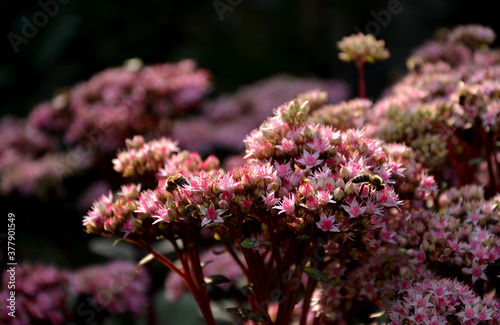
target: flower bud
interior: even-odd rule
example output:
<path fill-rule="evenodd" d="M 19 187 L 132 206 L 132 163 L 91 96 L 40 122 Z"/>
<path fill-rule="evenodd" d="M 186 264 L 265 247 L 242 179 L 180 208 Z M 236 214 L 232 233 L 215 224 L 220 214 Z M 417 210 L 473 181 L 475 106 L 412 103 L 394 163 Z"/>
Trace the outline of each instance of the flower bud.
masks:
<path fill-rule="evenodd" d="M 350 195 L 354 193 L 354 187 L 352 183 L 348 183 L 350 184 L 346 185 L 344 190 L 346 195 Z"/>
<path fill-rule="evenodd" d="M 359 146 L 358 151 L 362 154 L 366 153 L 368 150 L 368 144 L 367 146 L 366 142 L 362 142 Z"/>
<path fill-rule="evenodd" d="M 310 106 L 309 101 L 305 101 L 304 104 L 303 102 L 299 109 L 299 113 L 302 113 L 306 115 L 308 114 L 310 110 Z"/>
<path fill-rule="evenodd" d="M 282 110 L 281 113 L 281 117 L 283 121 L 287 123 L 291 122 L 291 118 L 289 112 L 285 110 Z"/>
<path fill-rule="evenodd" d="M 294 101 L 290 101 L 287 107 L 287 110 L 286 110 L 291 118 L 295 117 L 298 111 L 298 108 L 300 107 L 297 107 Z"/>
<path fill-rule="evenodd" d="M 263 129 L 262 132 L 263 136 L 267 139 L 270 140 L 268 139 L 273 139 L 275 136 L 274 132 L 271 132 L 273 131 L 267 129 Z"/>
<path fill-rule="evenodd" d="M 312 139 L 313 136 L 311 128 L 308 125 L 304 130 L 304 134 L 307 139 Z"/>
<path fill-rule="evenodd" d="M 304 122 L 307 116 L 307 115 L 302 112 L 298 112 L 296 116 L 297 121 L 300 122 Z"/>
<path fill-rule="evenodd" d="M 347 180 L 349 179 L 350 175 L 349 171 L 348 170 L 345 166 L 342 166 L 340 170 L 339 175 L 342 179 Z"/>
<path fill-rule="evenodd" d="M 333 193 L 333 197 L 335 201 L 339 201 L 344 197 L 344 193 L 341 188 L 336 188 Z"/>
<path fill-rule="evenodd" d="M 220 200 L 218 204 L 221 209 L 227 209 L 229 205 L 229 204 L 230 203 L 225 200 Z"/>

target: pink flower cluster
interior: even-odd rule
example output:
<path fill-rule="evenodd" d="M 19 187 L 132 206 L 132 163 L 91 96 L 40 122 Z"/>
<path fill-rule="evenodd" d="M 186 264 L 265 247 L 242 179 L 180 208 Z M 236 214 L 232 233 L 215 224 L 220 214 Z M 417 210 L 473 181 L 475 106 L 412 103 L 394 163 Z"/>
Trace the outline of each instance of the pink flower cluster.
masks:
<path fill-rule="evenodd" d="M 415 52 L 410 61 L 411 72 L 387 90 L 382 98 L 365 110 L 366 130 L 370 136 L 380 138 L 387 142 L 398 142 L 407 144 L 415 150 L 418 160 L 432 170 L 437 180 L 446 182 L 453 186 L 459 186 L 471 183 L 478 183 L 485 179 L 488 184 L 486 188 L 489 196 L 499 190 L 500 167 L 497 146 L 493 145 L 498 136 L 500 120 L 498 98 L 500 87 L 498 81 L 500 57 L 497 50 L 488 48 L 496 34 L 489 28 L 469 25 L 452 29 L 443 40 L 437 40 L 426 44 Z M 481 50 L 476 50 L 472 43 L 482 44 Z M 359 115 L 355 110 L 352 114 Z"/>
<path fill-rule="evenodd" d="M 482 324 L 500 324 L 500 303 L 488 297 L 482 298 L 478 296 L 466 285 L 458 281 L 444 278 L 439 278 L 435 279 L 427 279 L 423 281 L 413 283 L 411 286 L 400 291 L 401 298 L 392 302 L 387 311 L 388 315 L 392 321 L 391 325 L 414 324 L 446 325 L 451 321 L 455 321 L 465 325 Z"/>
<path fill-rule="evenodd" d="M 16 191 L 28 196 L 42 192 L 47 188 L 53 187 L 67 177 L 90 168 L 98 168 L 109 161 L 109 154 L 115 152 L 122 144 L 125 139 L 140 134 L 151 137 L 169 133 L 171 121 L 199 108 L 210 85 L 210 74 L 206 70 L 197 68 L 193 61 L 186 60 L 173 64 L 161 64 L 146 66 L 136 60 L 133 60 L 123 66 L 107 69 L 95 75 L 89 80 L 67 89 L 62 90 L 50 100 L 37 105 L 25 120 L 6 117 L 1 122 L 0 137 L 5 140 L 0 143 L 0 189 L 4 194 Z"/>
<path fill-rule="evenodd" d="M 227 243 L 240 248 L 244 261 L 239 264 L 248 281 L 255 286 L 261 300 L 270 288 L 257 278 L 255 271 L 246 268 L 265 259 L 272 271 L 274 263 L 278 274 L 303 261 L 294 261 L 299 256 L 285 258 L 297 245 L 312 254 L 311 250 L 322 242 L 328 255 L 325 266 L 334 261 L 363 263 L 367 258 L 395 244 L 396 233 L 386 225 L 393 216 L 392 209 L 401 209 L 406 201 L 420 206 L 435 193 L 434 181 L 414 159 L 409 148 L 401 145 L 386 145 L 380 141 L 368 137 L 360 130 L 337 131 L 331 127 L 307 122 L 310 109 L 308 101 L 293 100 L 276 108 L 273 116 L 267 119 L 259 128 L 252 131 L 245 140 L 247 162 L 243 165 L 227 171 L 212 169 L 193 171 L 176 164 L 177 153 L 165 158 L 165 166 L 173 165 L 169 172 L 159 173 L 160 180 L 157 188 L 140 191 L 140 186 L 131 185 L 113 199 L 111 195 L 100 197 L 84 220 L 87 232 L 124 238 L 146 248 L 159 236 L 172 240 L 187 240 L 204 228 L 210 229 L 222 238 L 229 236 L 232 241 Z M 185 183 L 168 190 L 168 178 L 175 169 L 185 177 Z M 372 174 L 378 175 L 384 185 L 381 189 L 374 187 L 369 179 L 354 181 L 357 176 Z M 297 276 L 303 276 L 303 264 L 298 264 Z M 170 297 L 178 297 L 178 290 L 169 289 Z M 404 201 L 400 199 L 394 189 L 402 190 Z M 277 319 L 293 316 L 280 312 Z M 404 180 L 393 188 L 394 180 Z"/>
<path fill-rule="evenodd" d="M 125 239 L 145 249 L 171 270 L 166 285 L 169 299 L 176 300 L 185 291 L 173 277 L 178 277 L 193 295 L 208 324 L 214 324 L 205 278 L 212 273 L 226 275 L 230 280 L 241 279 L 248 284 L 248 309 L 230 310 L 241 318 L 269 324 L 327 324 L 365 322 L 367 310 L 383 309 L 394 324 L 444 324 L 454 320 L 466 324 L 498 324 L 500 320 L 495 263 L 500 260 L 499 194 L 498 116 L 500 57 L 496 51 L 487 47 L 495 36 L 489 29 L 471 25 L 452 30 L 443 38 L 419 49 L 409 63 L 411 71 L 374 102 L 363 98 L 328 104 L 328 94 L 319 88 L 276 106 L 272 114 L 244 137 L 245 157 L 231 168 L 220 169 L 216 157 L 210 156 L 203 160 L 199 154 L 178 149 L 173 142 L 165 138 L 146 143 L 140 136 L 127 143 L 128 150 L 118 154 L 114 168 L 125 176 L 134 176 L 137 183 L 125 186 L 114 196 L 110 193 L 97 200 L 83 222 L 87 232 Z M 160 239 L 170 241 L 179 259 L 174 262 L 154 250 L 151 244 Z M 384 56 L 382 43 L 359 36 L 344 41 L 359 48 L 370 44 L 372 52 Z M 229 121 L 234 117 L 229 111 L 238 101 L 229 102 L 209 112 L 214 120 Z M 203 266 L 206 258 L 222 259 L 218 256 L 207 257 L 214 240 L 227 251 L 220 263 Z M 152 184 L 148 174 L 156 176 Z"/>
<path fill-rule="evenodd" d="M 7 308 L 2 308 L 0 315 L 0 322 L 4 324 L 23 325 L 46 324 L 65 324 L 73 319 L 81 306 L 71 306 L 79 294 L 90 296 L 88 308 L 93 308 L 97 311 L 105 310 L 108 315 L 128 312 L 141 313 L 149 303 L 148 291 L 150 286 L 150 279 L 148 274 L 143 271 L 138 273 L 136 264 L 125 261 L 117 261 L 97 266 L 92 266 L 74 271 L 64 270 L 49 265 L 24 263 L 16 265 L 14 280 L 11 279 L 11 275 L 6 268 L 2 275 L 2 287 L 0 291 L 0 296 L 5 303 L 10 296 L 10 292 L 15 290 L 15 318 L 7 314 L 11 311 Z M 9 281 L 15 284 L 15 289 L 9 286 Z"/>
<path fill-rule="evenodd" d="M 148 293 L 151 285 L 149 276 L 146 270 L 142 269 L 138 272 L 136 264 L 126 261 L 115 261 L 104 264 L 91 266 L 77 270 L 71 274 L 71 287 L 72 293 L 91 297 L 92 303 L 99 307 L 107 310 L 110 314 L 114 314 L 128 312 L 137 313 L 144 313 L 146 308 L 149 304 L 149 298 Z"/>
<path fill-rule="evenodd" d="M 66 304 L 69 293 L 69 284 L 70 273 L 59 269 L 53 266 L 45 266 L 41 264 L 22 264 L 15 266 L 12 282 L 10 273 L 7 268 L 2 275 L 2 288 L 0 292 L 0 296 L 2 301 L 2 309 L 0 315 L 1 324 L 11 324 L 28 325 L 49 323 L 52 324 L 63 324 L 69 320 L 70 311 Z M 15 298 L 14 303 L 15 309 L 15 318 L 8 314 L 11 310 L 5 307 L 9 300 L 11 291 L 15 291 Z M 14 288 L 9 285 L 9 281 L 14 284 Z"/>

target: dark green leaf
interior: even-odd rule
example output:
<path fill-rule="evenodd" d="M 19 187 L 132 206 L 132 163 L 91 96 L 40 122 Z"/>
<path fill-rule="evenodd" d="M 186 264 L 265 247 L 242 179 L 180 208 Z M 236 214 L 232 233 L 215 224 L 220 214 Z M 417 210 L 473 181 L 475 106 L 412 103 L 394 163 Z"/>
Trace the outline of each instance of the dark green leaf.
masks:
<path fill-rule="evenodd" d="M 269 241 L 261 241 L 260 243 L 262 246 L 271 247 L 272 243 Z"/>
<path fill-rule="evenodd" d="M 253 238 L 247 238 L 241 243 L 241 247 L 248 249 L 253 249 L 258 248 L 261 244 L 259 241 Z"/>
<path fill-rule="evenodd" d="M 304 267 L 304 272 L 310 277 L 318 281 L 328 284 L 330 284 L 330 281 L 328 277 L 323 273 L 322 272 L 315 268 L 310 267 L 306 267 L 305 269 Z"/>

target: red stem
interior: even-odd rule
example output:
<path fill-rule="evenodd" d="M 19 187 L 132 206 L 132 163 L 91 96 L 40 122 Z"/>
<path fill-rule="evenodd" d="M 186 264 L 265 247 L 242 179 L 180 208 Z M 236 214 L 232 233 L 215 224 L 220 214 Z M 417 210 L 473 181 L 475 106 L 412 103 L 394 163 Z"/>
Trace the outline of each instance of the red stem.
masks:
<path fill-rule="evenodd" d="M 311 299 L 314 291 L 317 281 L 312 278 L 309 277 L 308 280 L 305 294 L 303 300 L 303 305 L 301 317 L 300 321 L 300 325 L 306 325 L 307 323 L 307 317 L 309 312 Z"/>
<path fill-rule="evenodd" d="M 494 156 L 493 158 L 494 153 L 492 149 L 493 144 L 489 141 L 488 136 L 484 130 L 482 130 L 482 134 L 483 140 L 485 144 L 486 153 L 487 167 L 489 175 L 491 196 L 492 195 L 497 192 L 497 187 L 495 177 L 496 179 L 495 173 L 493 169 L 494 161 Z"/>
<path fill-rule="evenodd" d="M 356 67 L 358 71 L 358 82 L 359 94 L 359 98 L 366 98 L 366 91 L 364 70 L 364 66 L 365 62 L 362 60 L 358 61 L 356 61 Z"/>
<path fill-rule="evenodd" d="M 151 248 L 148 244 L 142 243 L 134 242 L 145 249 L 155 257 L 159 261 L 173 271 L 182 278 L 188 289 L 192 294 L 200 309 L 202 313 L 207 325 L 216 325 L 216 323 L 211 310 L 208 297 L 208 293 L 206 287 L 202 287 L 202 292 L 199 291 L 199 287 L 194 282 L 189 269 L 185 269 L 184 272 L 180 270 L 167 258 L 155 250 Z M 182 255 L 178 255 L 180 260 L 182 257 Z"/>

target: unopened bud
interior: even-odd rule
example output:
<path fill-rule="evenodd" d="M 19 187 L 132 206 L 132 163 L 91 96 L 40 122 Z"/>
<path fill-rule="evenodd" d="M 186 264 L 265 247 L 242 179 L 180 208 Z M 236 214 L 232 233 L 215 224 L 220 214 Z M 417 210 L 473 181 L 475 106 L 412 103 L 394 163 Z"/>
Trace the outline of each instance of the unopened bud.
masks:
<path fill-rule="evenodd" d="M 335 201 L 339 201 L 344 197 L 344 193 L 341 188 L 336 188 L 333 193 L 333 197 Z"/>
<path fill-rule="evenodd" d="M 306 115 L 308 114 L 310 110 L 310 106 L 309 101 L 305 101 L 300 107 L 299 112 L 300 112 Z"/>
<path fill-rule="evenodd" d="M 272 131 L 267 129 L 263 129 L 262 132 L 263 136 L 267 139 L 273 139 L 275 135 Z"/>
<path fill-rule="evenodd" d="M 298 110 L 298 109 L 295 104 L 294 101 L 289 102 L 289 103 L 287 107 L 287 111 L 290 117 L 293 118 L 297 114 Z"/>
<path fill-rule="evenodd" d="M 346 195 L 350 195 L 354 193 L 354 187 L 352 183 L 349 183 L 349 184 L 345 186 L 344 191 Z"/>
<path fill-rule="evenodd" d="M 307 139 L 311 139 L 313 135 L 312 132 L 311 128 L 307 126 L 304 130 L 304 134 Z"/>
<path fill-rule="evenodd" d="M 307 115 L 302 112 L 298 112 L 296 116 L 297 121 L 300 122 L 304 122 L 306 118 Z"/>
<path fill-rule="evenodd" d="M 349 179 L 350 175 L 350 174 L 347 168 L 343 166 L 342 166 L 340 170 L 339 175 L 342 179 L 347 180 Z"/>
<path fill-rule="evenodd" d="M 291 122 L 291 118 L 289 112 L 285 110 L 282 110 L 281 113 L 281 117 L 283 121 L 288 123 Z"/>
<path fill-rule="evenodd" d="M 366 153 L 368 150 L 368 144 L 367 146 L 366 142 L 363 142 L 359 145 L 358 150 L 361 154 L 362 154 Z"/>

